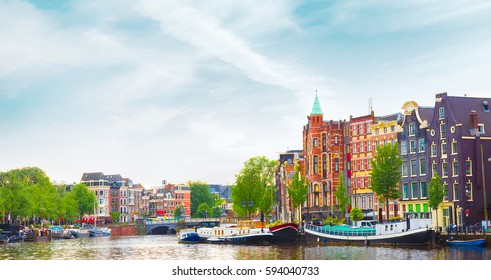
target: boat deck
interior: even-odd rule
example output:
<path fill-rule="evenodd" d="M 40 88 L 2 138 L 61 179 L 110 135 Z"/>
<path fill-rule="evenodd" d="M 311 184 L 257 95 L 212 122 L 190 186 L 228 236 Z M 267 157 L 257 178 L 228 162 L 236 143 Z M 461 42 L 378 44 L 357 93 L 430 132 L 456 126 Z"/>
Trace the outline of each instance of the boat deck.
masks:
<path fill-rule="evenodd" d="M 376 235 L 376 231 L 375 228 L 359 227 L 351 227 L 347 225 L 324 225 L 326 226 L 319 227 L 315 227 L 309 228 L 312 230 L 323 233 L 328 234 L 342 236 L 367 236 Z"/>

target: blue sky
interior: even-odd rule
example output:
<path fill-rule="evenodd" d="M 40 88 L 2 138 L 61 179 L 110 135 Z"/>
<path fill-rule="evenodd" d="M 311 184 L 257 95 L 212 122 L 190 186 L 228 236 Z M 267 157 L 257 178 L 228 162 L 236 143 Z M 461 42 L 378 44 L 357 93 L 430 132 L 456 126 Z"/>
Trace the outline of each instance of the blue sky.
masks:
<path fill-rule="evenodd" d="M 236 174 L 248 158 L 263 155 L 275 160 L 285 149 L 302 149 L 302 132 L 317 91 L 325 119 L 346 119 L 367 114 L 370 97 L 376 116 L 400 112 L 404 101 L 413 100 L 424 106 L 433 106 L 435 93 L 447 91 L 450 95 L 489 96 L 491 87 L 491 3 L 484 1 L 176 1 L 29 1 L 1 0 L 0 8 L 0 171 L 27 166 L 37 166 L 45 170 L 52 180 L 78 182 L 83 172 L 118 173 L 146 186 L 159 185 L 163 179 L 173 183 L 184 183 L 190 180 L 224 184 L 234 184 Z"/>

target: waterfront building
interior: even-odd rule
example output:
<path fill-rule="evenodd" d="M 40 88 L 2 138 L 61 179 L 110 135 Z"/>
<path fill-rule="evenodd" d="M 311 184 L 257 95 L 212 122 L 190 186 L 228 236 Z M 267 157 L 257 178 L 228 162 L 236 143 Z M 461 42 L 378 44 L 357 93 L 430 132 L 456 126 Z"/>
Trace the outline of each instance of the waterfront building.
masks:
<path fill-rule="evenodd" d="M 375 157 L 377 153 L 377 147 L 384 145 L 389 143 L 393 145 L 398 145 L 398 133 L 399 123 L 402 117 L 400 113 L 396 113 L 389 115 L 376 117 L 376 121 L 371 127 L 371 134 L 372 132 L 371 140 L 367 140 L 367 148 L 372 145 L 372 157 Z M 390 213 L 386 213 L 386 208 L 383 204 L 387 201 L 379 201 L 378 197 L 374 193 L 374 209 L 378 209 L 376 216 L 378 220 L 389 220 L 390 215 L 397 216 L 398 214 L 397 203 L 397 199 L 389 202 L 389 209 Z M 371 165 L 370 160 L 367 164 L 367 169 L 371 171 Z"/>
<path fill-rule="evenodd" d="M 132 181 L 128 178 L 124 178 L 119 174 L 105 175 L 101 172 L 94 172 L 92 173 L 83 173 L 80 183 L 85 184 L 95 195 L 98 203 L 95 207 L 95 211 L 98 223 L 103 223 L 108 220 L 112 220 L 111 215 L 114 212 L 120 212 L 119 222 L 129 223 L 134 213 L 130 211 L 134 206 L 134 190 Z"/>
<path fill-rule="evenodd" d="M 429 212 L 428 199 L 428 188 L 432 175 L 428 166 L 428 142 L 427 144 L 428 129 L 433 117 L 434 107 L 420 107 L 415 101 L 408 101 L 402 105 L 403 113 L 403 117 L 398 132 L 399 149 L 402 162 L 400 189 L 401 196 L 399 200 L 399 205 L 402 212 Z M 436 215 L 433 215 L 434 220 Z"/>
<path fill-rule="evenodd" d="M 429 165 L 432 176 L 438 172 L 446 189 L 441 218 L 443 226 L 454 224 L 458 225 L 479 223 L 484 219 L 489 220 L 491 181 L 491 138 L 490 134 L 491 128 L 490 98 L 481 98 L 462 96 L 449 96 L 445 93 L 436 94 L 433 116 L 429 125 L 428 143 L 429 149 Z"/>
<path fill-rule="evenodd" d="M 191 192 L 189 187 L 187 186 L 170 184 L 163 180 L 164 186 L 153 187 L 151 192 L 150 192 L 148 201 L 149 207 L 149 217 L 153 218 L 162 219 L 174 219 L 174 211 L 177 206 L 180 205 L 183 211 L 182 218 L 189 218 L 191 215 Z"/>
<path fill-rule="evenodd" d="M 308 117 L 308 122 L 303 129 L 303 154 L 306 178 L 309 183 L 309 187 L 306 207 L 302 212 L 307 220 L 314 219 L 323 219 L 329 216 L 335 215 L 339 216 L 337 202 L 334 193 L 339 183 L 339 177 L 344 167 L 343 161 L 344 147 L 342 134 L 344 121 L 324 121 L 323 114 L 317 95 L 316 95 L 311 113 Z"/>
<path fill-rule="evenodd" d="M 303 150 L 290 150 L 279 154 L 278 165 L 275 172 L 276 200 L 275 207 L 275 218 L 284 222 L 290 222 L 294 220 L 301 221 L 301 218 L 295 216 L 296 212 L 291 202 L 287 189 L 291 185 L 295 171 L 295 164 L 299 164 L 300 170 L 300 174 L 304 174 L 303 154 Z"/>
<path fill-rule="evenodd" d="M 372 131 L 372 125 L 375 123 L 376 119 L 373 111 L 368 115 L 357 117 L 350 116 L 349 126 L 350 150 L 351 186 L 351 195 L 352 207 L 356 207 L 362 210 L 365 219 L 376 219 L 375 206 L 375 196 L 370 187 L 371 161 L 373 158 Z"/>

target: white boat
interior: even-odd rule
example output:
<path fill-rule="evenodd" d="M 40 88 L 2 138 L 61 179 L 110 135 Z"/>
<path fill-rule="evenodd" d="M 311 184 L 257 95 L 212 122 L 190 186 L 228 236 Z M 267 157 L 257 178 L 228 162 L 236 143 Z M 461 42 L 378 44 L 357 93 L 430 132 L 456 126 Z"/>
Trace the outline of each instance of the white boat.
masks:
<path fill-rule="evenodd" d="M 211 228 L 199 228 L 197 232 L 201 240 L 205 240 L 209 243 L 219 243 L 242 244 L 269 244 L 274 243 L 274 235 L 270 232 L 268 227 L 258 227 L 248 226 L 243 223 L 237 224 L 222 224 L 219 226 Z"/>
<path fill-rule="evenodd" d="M 306 225 L 304 230 L 307 241 L 314 242 L 321 242 L 325 243 L 330 242 L 357 243 L 371 244 L 375 243 L 382 244 L 413 245 L 426 245 L 431 243 L 434 237 L 434 231 L 432 228 L 432 221 L 430 213 L 408 213 L 405 220 L 395 222 L 391 222 L 369 226 L 330 225 L 322 226 Z"/>

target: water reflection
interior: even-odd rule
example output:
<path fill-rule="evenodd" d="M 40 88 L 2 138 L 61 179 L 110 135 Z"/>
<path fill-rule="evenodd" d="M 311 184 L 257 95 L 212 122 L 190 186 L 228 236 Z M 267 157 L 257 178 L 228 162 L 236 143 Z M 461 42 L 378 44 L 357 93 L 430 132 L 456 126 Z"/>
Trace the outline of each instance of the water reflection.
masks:
<path fill-rule="evenodd" d="M 413 247 L 411 248 L 348 246 L 294 244 L 269 246 L 247 246 L 204 244 L 178 244 L 175 235 L 121 237 L 117 238 L 109 237 L 63 240 L 58 240 L 50 242 L 5 244 L 0 246 L 0 260 L 7 260 L 486 260 L 491 259 L 490 248 L 464 248 L 442 247 L 434 249 Z"/>

